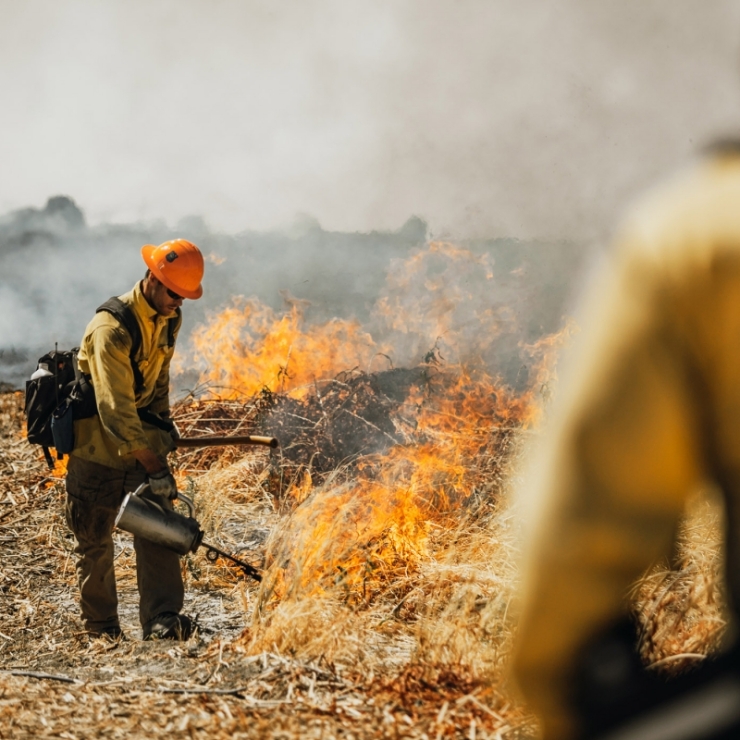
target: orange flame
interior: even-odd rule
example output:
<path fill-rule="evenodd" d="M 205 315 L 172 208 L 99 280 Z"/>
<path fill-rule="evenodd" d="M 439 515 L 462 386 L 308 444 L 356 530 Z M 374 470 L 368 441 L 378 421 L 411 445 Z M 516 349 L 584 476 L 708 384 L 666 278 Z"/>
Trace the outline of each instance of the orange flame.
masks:
<path fill-rule="evenodd" d="M 528 426 L 534 418 L 532 397 L 513 396 L 483 373 L 474 377 L 462 367 L 446 372 L 440 396 L 417 388 L 409 402 L 415 412 L 417 444 L 395 446 L 388 453 L 366 459 L 355 484 L 328 485 L 315 491 L 297 508 L 282 530 L 273 536 L 269 549 L 273 562 L 265 582 L 264 597 L 281 598 L 340 591 L 350 603 L 368 603 L 392 577 L 414 570 L 429 554 L 433 530 L 443 531 L 457 525 L 462 509 L 476 499 L 493 500 L 498 489 L 510 436 L 515 430 Z"/>
<path fill-rule="evenodd" d="M 372 338 L 356 321 L 335 319 L 325 323 L 306 327 L 299 306 L 294 305 L 289 312 L 279 315 L 256 299 L 238 298 L 227 308 L 194 331 L 192 338 L 194 350 L 193 361 L 206 367 L 200 381 L 217 386 L 221 398 L 255 394 L 265 387 L 279 391 L 293 391 L 301 396 L 316 379 L 332 377 L 341 369 L 368 366 L 379 351 Z"/>
<path fill-rule="evenodd" d="M 67 465 L 68 457 L 64 456 L 61 460 L 55 457 L 54 458 L 54 468 L 46 474 L 48 479 L 45 483 L 43 487 L 48 488 L 54 485 L 61 480 L 65 478 L 67 471 Z M 44 467 L 47 468 L 46 462 L 44 459 Z M 42 460 L 45 458 L 41 457 L 39 458 Z"/>
<path fill-rule="evenodd" d="M 374 322 L 381 325 L 384 344 L 380 344 L 356 320 L 338 320 L 306 326 L 298 302 L 281 316 L 257 301 L 240 298 L 194 333 L 194 358 L 206 368 L 203 380 L 222 388 L 221 396 L 256 394 L 264 387 L 302 397 L 317 391 L 317 381 L 356 367 L 368 370 L 375 357 L 391 351 L 415 364 L 423 360 L 430 369 L 428 382 L 413 388 L 392 421 L 407 444 L 394 446 L 386 454 L 364 457 L 352 482 L 327 482 L 315 489 L 309 470 L 297 478 L 287 495 L 295 508 L 280 530 L 273 533 L 268 549 L 270 565 L 263 583 L 262 599 L 338 592 L 355 604 L 369 603 L 391 578 L 415 570 L 432 551 L 437 533 L 458 525 L 466 507 L 495 501 L 516 431 L 537 424 L 543 387 L 555 377 L 554 364 L 558 349 L 572 331 L 572 326 L 532 344 L 517 343 L 529 362 L 530 390 L 515 394 L 485 364 L 499 349 L 498 338 L 518 329 L 515 312 L 490 293 L 493 270 L 487 258 L 448 243 L 436 242 L 391 267 L 387 293 L 375 305 Z"/>
<path fill-rule="evenodd" d="M 63 479 L 66 475 L 67 471 L 67 465 L 68 457 L 64 456 L 60 459 L 53 455 L 54 466 L 52 470 L 48 472 L 48 476 L 49 480 L 44 484 L 46 488 L 54 485 L 55 480 Z M 20 439 L 27 440 L 27 420 L 23 418 L 18 436 Z M 39 450 L 38 458 L 39 462 L 43 462 L 44 469 L 48 471 L 48 465 L 45 457 Z M 22 392 L 19 391 L 15 393 L 20 399 Z"/>
<path fill-rule="evenodd" d="M 65 476 L 67 471 L 67 464 L 69 458 L 65 457 L 61 460 L 57 459 L 53 470 L 50 475 L 50 477 L 54 477 L 61 478 Z"/>

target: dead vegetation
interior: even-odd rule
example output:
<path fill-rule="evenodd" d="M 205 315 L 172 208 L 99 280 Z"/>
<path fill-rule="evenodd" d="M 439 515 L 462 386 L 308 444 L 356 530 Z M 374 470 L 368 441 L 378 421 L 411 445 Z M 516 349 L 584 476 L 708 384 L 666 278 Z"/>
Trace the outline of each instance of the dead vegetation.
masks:
<path fill-rule="evenodd" d="M 92 640 L 83 632 L 77 615 L 73 541 L 63 522 L 63 471 L 49 475 L 37 453 L 22 440 L 21 394 L 3 394 L 1 398 L 3 447 L 0 459 L 0 530 L 5 552 L 0 573 L 0 699 L 0 737 L 130 737 L 163 734 L 192 737 L 515 737 L 531 728 L 532 720 L 489 680 L 507 640 L 500 620 L 506 608 L 509 576 L 490 556 L 484 513 L 481 508 L 472 527 L 459 526 L 446 543 L 454 552 L 402 571 L 400 561 L 386 575 L 382 592 L 363 605 L 346 600 L 344 591 L 297 599 L 271 597 L 221 562 L 212 564 L 200 553 L 183 558 L 188 613 L 197 614 L 203 632 L 183 645 L 139 641 L 133 551 L 126 534 L 116 533 L 117 571 L 122 623 L 129 639 L 119 643 Z M 276 464 L 265 449 L 242 449 L 218 457 L 189 452 L 179 459 L 181 486 L 195 496 L 198 516 L 214 542 L 262 566 L 269 534 L 290 518 L 295 507 L 270 491 Z M 227 403 L 183 406 L 179 411 L 180 428 L 198 432 L 236 430 L 247 406 Z M 496 642 L 497 650 L 480 649 L 486 640 Z"/>
<path fill-rule="evenodd" d="M 695 666 L 707 655 L 719 650 L 727 623 L 727 605 L 722 586 L 722 511 L 719 492 L 709 490 L 699 493 L 690 501 L 686 518 L 681 527 L 679 545 L 671 561 L 655 568 L 635 587 L 634 594 L 639 627 L 640 651 L 645 663 L 669 674 L 676 674 Z"/>
<path fill-rule="evenodd" d="M 64 524 L 62 471 L 50 476 L 39 456 L 22 439 L 21 394 L 0 394 L 0 540 L 4 546 L 0 575 L 0 737 L 135 737 L 139 736 L 317 738 L 524 738 L 536 735 L 534 720 L 512 698 L 503 681 L 513 630 L 509 617 L 516 584 L 517 523 L 507 506 L 506 485 L 531 404 L 464 373 L 442 373 L 433 365 L 386 376 L 350 372 L 293 395 L 266 392 L 241 400 L 188 401 L 175 410 L 182 435 L 266 432 L 281 437 L 280 452 L 251 448 L 202 449 L 177 453 L 180 487 L 195 498 L 197 515 L 210 541 L 266 570 L 261 587 L 221 562 L 211 563 L 200 552 L 183 558 L 187 612 L 197 616 L 202 632 L 183 645 L 139 640 L 133 549 L 127 534 L 116 533 L 117 569 L 122 624 L 130 639 L 117 643 L 88 639 L 77 617 L 73 540 Z M 713 518 L 697 508 L 686 528 L 678 570 L 649 573 L 636 594 L 643 627 L 643 652 L 650 661 L 671 664 L 669 657 L 711 651 L 724 625 L 716 584 L 717 552 Z"/>

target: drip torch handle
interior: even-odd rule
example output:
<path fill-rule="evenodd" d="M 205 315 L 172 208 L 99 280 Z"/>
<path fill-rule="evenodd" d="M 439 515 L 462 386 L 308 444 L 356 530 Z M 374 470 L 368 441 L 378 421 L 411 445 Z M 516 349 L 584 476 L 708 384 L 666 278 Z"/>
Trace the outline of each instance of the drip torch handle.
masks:
<path fill-rule="evenodd" d="M 177 492 L 175 499 L 183 502 L 188 508 L 190 518 L 195 518 L 195 513 L 193 500 L 188 496 L 182 493 Z M 149 487 L 149 482 L 144 482 L 130 495 L 135 496 L 141 496 Z M 160 505 L 150 498 L 148 500 L 158 506 Z"/>
<path fill-rule="evenodd" d="M 146 482 L 141 483 L 132 494 L 134 496 L 140 496 L 149 486 L 149 485 L 148 481 L 144 481 Z"/>
<path fill-rule="evenodd" d="M 277 439 L 273 437 L 254 435 L 245 435 L 243 436 L 216 436 L 181 438 L 174 439 L 175 446 L 179 448 L 195 448 L 216 446 L 237 445 L 260 445 L 267 446 L 274 449 L 280 444 Z"/>
<path fill-rule="evenodd" d="M 186 504 L 189 510 L 189 514 L 190 518 L 194 519 L 194 504 L 191 498 L 183 493 L 177 492 L 175 500 L 179 500 Z"/>

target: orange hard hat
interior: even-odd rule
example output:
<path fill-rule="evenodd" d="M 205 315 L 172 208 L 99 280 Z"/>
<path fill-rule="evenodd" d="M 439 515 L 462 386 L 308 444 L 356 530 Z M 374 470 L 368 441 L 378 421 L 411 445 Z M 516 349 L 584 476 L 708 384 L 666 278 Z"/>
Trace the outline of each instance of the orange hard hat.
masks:
<path fill-rule="evenodd" d="M 194 244 L 184 239 L 175 239 L 163 243 L 158 246 L 148 244 L 142 247 L 141 254 L 147 266 L 157 279 L 174 292 L 188 299 L 199 299 L 202 295 L 201 281 L 204 273 L 204 260 L 199 248 Z"/>

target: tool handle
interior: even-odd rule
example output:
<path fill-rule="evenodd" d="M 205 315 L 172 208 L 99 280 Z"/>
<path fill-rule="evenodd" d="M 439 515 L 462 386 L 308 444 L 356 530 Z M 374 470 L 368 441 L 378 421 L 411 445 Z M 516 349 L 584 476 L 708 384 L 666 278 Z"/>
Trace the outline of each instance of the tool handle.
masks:
<path fill-rule="evenodd" d="M 178 491 L 177 494 L 173 500 L 183 501 L 189 510 L 189 517 L 194 519 L 194 504 L 192 499 L 188 496 Z M 140 484 L 137 488 L 131 495 L 139 497 L 149 489 L 149 483 L 145 481 L 144 483 Z M 150 503 L 154 503 L 160 510 L 164 510 L 156 501 L 149 497 L 147 499 Z"/>
<path fill-rule="evenodd" d="M 237 445 L 261 445 L 268 446 L 273 449 L 279 446 L 278 440 L 273 437 L 254 435 L 246 435 L 242 436 L 214 436 L 183 438 L 178 438 L 174 440 L 177 448 L 196 448 L 216 446 Z"/>
<path fill-rule="evenodd" d="M 175 500 L 181 501 L 186 504 L 189 510 L 189 514 L 190 518 L 195 519 L 194 510 L 195 512 L 193 500 L 188 496 L 180 492 L 178 492 Z"/>

